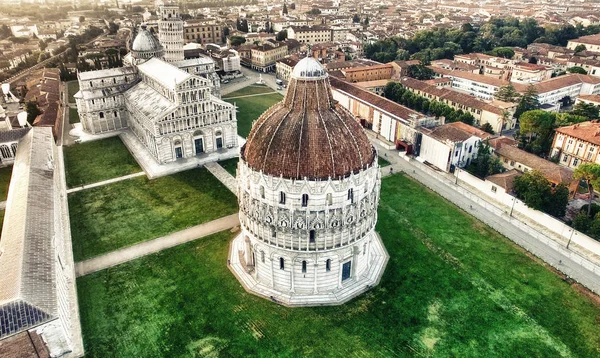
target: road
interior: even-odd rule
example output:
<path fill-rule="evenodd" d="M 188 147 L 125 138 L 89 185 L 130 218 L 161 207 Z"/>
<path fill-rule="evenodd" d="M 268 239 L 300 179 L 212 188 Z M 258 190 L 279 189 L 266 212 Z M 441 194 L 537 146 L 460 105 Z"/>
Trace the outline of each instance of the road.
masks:
<path fill-rule="evenodd" d="M 231 80 L 229 83 L 221 85 L 221 94 L 224 95 L 238 90 L 248 86 L 257 82 L 262 77 L 264 84 L 276 91 L 282 94 L 285 94 L 285 89 L 281 90 L 277 90 L 278 86 L 276 83 L 276 78 L 274 73 L 261 73 L 242 67 L 241 70 L 244 76 L 240 78 Z"/>

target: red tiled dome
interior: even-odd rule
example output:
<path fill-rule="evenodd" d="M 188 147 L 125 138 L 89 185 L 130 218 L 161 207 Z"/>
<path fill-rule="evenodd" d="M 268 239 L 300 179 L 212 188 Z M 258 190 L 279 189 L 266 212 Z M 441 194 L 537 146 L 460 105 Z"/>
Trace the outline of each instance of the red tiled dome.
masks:
<path fill-rule="evenodd" d="M 274 176 L 281 176 L 291 179 L 322 179 L 343 177 L 365 168 L 373 163 L 375 154 L 372 146 L 362 128 L 350 112 L 343 108 L 333 100 L 327 75 L 320 64 L 312 58 L 306 58 L 298 63 L 292 74 L 286 97 L 268 110 L 256 121 L 241 152 L 243 158 L 252 169 Z"/>

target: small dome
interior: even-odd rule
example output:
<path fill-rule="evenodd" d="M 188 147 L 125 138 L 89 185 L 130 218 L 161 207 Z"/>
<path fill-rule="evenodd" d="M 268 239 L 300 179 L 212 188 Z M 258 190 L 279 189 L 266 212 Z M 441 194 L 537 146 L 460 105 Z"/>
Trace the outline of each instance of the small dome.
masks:
<path fill-rule="evenodd" d="M 131 49 L 134 52 L 140 52 L 144 53 L 149 52 L 159 52 L 163 50 L 162 46 L 158 39 L 148 30 L 145 25 L 142 25 L 138 33 L 133 42 Z"/>
<path fill-rule="evenodd" d="M 293 70 L 291 76 L 292 78 L 309 80 L 312 79 L 323 79 L 328 77 L 327 73 L 320 63 L 312 57 L 306 57 L 297 63 Z"/>

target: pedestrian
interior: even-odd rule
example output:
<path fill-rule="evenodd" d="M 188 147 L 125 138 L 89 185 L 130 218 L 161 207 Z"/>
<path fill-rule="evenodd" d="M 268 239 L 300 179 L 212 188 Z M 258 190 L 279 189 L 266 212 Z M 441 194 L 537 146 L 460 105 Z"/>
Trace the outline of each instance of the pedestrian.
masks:
<path fill-rule="evenodd" d="M 389 172 L 391 174 L 393 174 L 393 169 L 391 166 Z"/>

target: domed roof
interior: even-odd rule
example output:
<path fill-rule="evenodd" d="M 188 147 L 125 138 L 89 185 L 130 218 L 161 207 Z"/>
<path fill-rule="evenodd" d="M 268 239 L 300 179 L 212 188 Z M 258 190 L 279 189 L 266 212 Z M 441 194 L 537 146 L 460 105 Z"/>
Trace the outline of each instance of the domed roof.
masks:
<path fill-rule="evenodd" d="M 140 28 L 138 33 L 134 40 L 132 45 L 131 50 L 135 52 L 158 52 L 163 50 L 163 46 L 155 36 L 147 29 L 145 25 L 142 25 Z"/>
<path fill-rule="evenodd" d="M 327 73 L 318 61 L 312 57 L 306 57 L 297 63 L 293 70 L 291 76 L 292 78 L 308 80 L 309 79 L 320 79 L 327 78 Z"/>
<path fill-rule="evenodd" d="M 291 179 L 317 179 L 340 178 L 367 168 L 374 163 L 375 152 L 362 128 L 352 114 L 333 100 L 327 74 L 321 65 L 314 59 L 303 59 L 294 68 L 286 96 L 283 100 L 266 111 L 255 123 L 241 152 L 242 158 L 251 168 L 269 175 Z"/>

